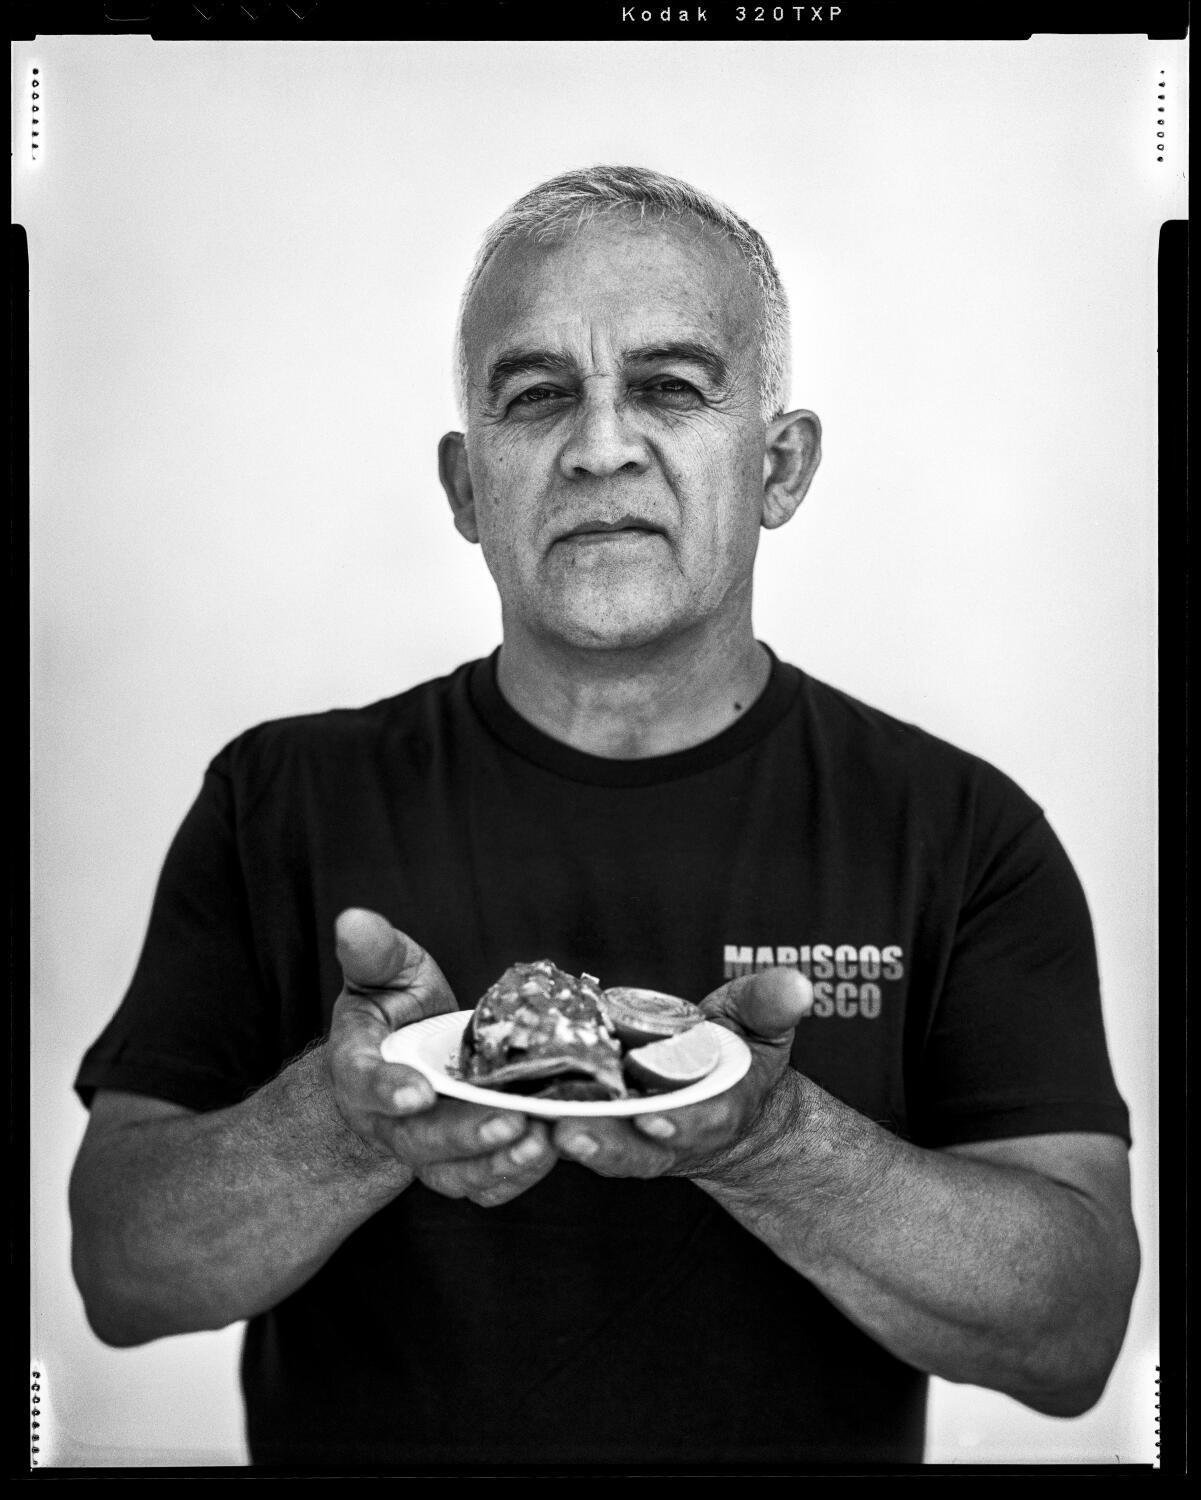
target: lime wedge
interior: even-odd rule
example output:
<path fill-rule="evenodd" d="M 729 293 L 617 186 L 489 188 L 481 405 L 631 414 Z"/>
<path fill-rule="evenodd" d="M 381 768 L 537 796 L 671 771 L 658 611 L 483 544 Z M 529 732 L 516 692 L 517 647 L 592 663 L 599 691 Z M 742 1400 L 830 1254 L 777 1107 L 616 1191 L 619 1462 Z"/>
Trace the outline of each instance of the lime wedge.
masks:
<path fill-rule="evenodd" d="M 720 1042 L 707 1026 L 693 1026 L 677 1035 L 630 1050 L 623 1059 L 623 1068 L 629 1085 L 644 1092 L 655 1093 L 682 1088 L 706 1077 L 718 1064 L 721 1054 Z"/>

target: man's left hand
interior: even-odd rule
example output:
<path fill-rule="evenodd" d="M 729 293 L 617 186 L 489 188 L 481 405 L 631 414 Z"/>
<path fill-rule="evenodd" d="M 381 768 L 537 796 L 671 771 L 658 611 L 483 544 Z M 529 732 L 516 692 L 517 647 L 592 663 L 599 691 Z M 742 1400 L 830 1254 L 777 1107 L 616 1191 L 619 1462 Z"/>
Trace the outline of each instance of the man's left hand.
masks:
<path fill-rule="evenodd" d="M 698 1177 L 724 1174 L 759 1152 L 766 1102 L 787 1068 L 795 1027 L 811 1007 L 813 997 L 810 982 L 795 969 L 779 968 L 731 981 L 711 995 L 700 1005 L 706 1019 L 737 1033 L 749 1047 L 753 1058 L 747 1074 L 732 1088 L 714 1098 L 690 1106 L 626 1118 L 563 1119 L 556 1126 L 551 1140 L 559 1154 L 605 1176 L 650 1178 L 662 1175 Z"/>

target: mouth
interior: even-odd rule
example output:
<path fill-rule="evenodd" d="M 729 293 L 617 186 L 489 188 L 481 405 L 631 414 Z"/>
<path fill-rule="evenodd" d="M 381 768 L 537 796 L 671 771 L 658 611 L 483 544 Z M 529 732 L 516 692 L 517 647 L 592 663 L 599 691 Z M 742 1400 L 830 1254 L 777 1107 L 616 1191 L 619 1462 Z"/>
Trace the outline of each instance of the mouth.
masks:
<path fill-rule="evenodd" d="M 612 521 L 605 521 L 589 518 L 556 539 L 564 542 L 583 543 L 626 542 L 663 535 L 663 530 L 646 519 L 638 516 L 628 515 Z"/>

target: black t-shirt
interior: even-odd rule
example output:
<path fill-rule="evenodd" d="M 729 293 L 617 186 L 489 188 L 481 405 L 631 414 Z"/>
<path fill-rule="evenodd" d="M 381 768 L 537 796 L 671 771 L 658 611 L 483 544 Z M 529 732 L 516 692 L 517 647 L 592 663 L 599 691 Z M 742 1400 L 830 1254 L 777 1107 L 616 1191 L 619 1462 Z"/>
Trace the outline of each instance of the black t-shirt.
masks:
<path fill-rule="evenodd" d="M 992 767 L 774 660 L 767 690 L 730 729 L 698 747 L 656 758 L 616 762 L 571 749 L 534 729 L 498 693 L 494 656 L 373 706 L 262 724 L 218 755 L 167 856 L 140 962 L 121 1009 L 82 1062 L 76 1088 L 133 1090 L 203 1111 L 236 1104 L 325 1031 L 341 981 L 333 944 L 334 917 L 350 905 L 377 909 L 431 952 L 466 1007 L 512 962 L 545 958 L 609 984 L 639 984 L 700 1000 L 733 974 L 791 962 L 815 981 L 815 1010 L 798 1026 L 792 1063 L 841 1100 L 898 1135 L 928 1147 L 1057 1131 L 1129 1132 L 1105 1052 L 1091 927 L 1079 882 L 1037 805 Z M 689 1181 L 612 1181 L 562 1162 L 514 1203 L 487 1210 L 413 1185 L 347 1239 L 307 1285 L 249 1324 L 242 1367 L 252 1459 L 303 1464 L 780 1464 L 920 1461 L 927 1380 L 878 1346 Z"/>

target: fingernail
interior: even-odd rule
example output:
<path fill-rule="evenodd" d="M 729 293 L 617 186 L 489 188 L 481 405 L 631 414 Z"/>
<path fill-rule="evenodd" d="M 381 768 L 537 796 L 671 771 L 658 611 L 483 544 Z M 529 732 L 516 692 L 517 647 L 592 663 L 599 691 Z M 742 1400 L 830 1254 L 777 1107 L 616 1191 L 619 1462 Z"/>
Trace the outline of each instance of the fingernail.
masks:
<path fill-rule="evenodd" d="M 425 1097 L 423 1092 L 418 1086 L 408 1085 L 396 1089 L 393 1095 L 393 1105 L 395 1109 L 403 1113 L 418 1109 L 423 1105 Z"/>
<path fill-rule="evenodd" d="M 522 1121 L 500 1116 L 490 1118 L 481 1126 L 479 1138 L 483 1144 L 490 1146 L 498 1146 L 513 1140 L 524 1128 Z"/>
<path fill-rule="evenodd" d="M 539 1140 L 532 1136 L 528 1136 L 516 1144 L 509 1153 L 510 1160 L 516 1165 L 520 1166 L 528 1164 L 537 1159 L 542 1153 L 542 1146 Z"/>
<path fill-rule="evenodd" d="M 637 1120 L 638 1127 L 645 1133 L 655 1138 L 666 1139 L 675 1135 L 676 1127 L 673 1122 L 666 1118 L 655 1116 L 639 1116 Z"/>
<path fill-rule="evenodd" d="M 570 1154 L 588 1159 L 595 1155 L 599 1148 L 596 1142 L 590 1137 L 586 1135 L 578 1135 L 569 1139 L 566 1143 L 566 1149 Z"/>

